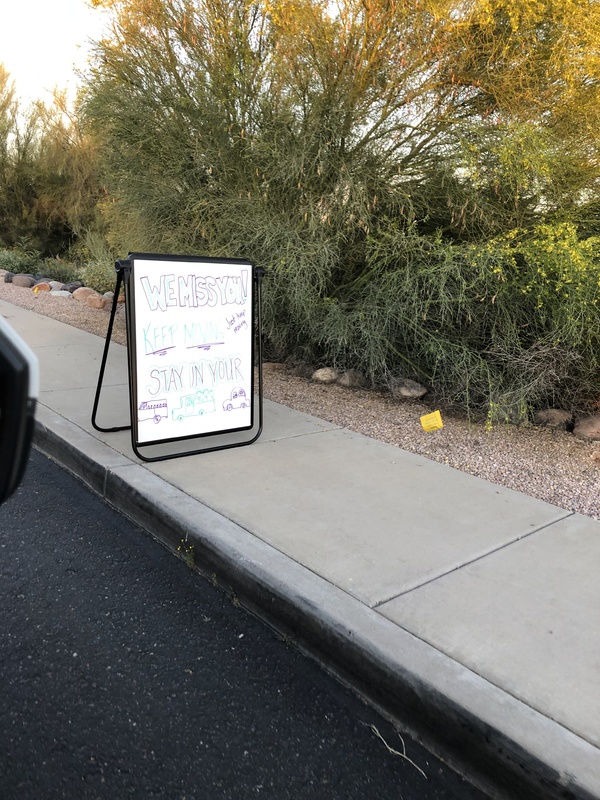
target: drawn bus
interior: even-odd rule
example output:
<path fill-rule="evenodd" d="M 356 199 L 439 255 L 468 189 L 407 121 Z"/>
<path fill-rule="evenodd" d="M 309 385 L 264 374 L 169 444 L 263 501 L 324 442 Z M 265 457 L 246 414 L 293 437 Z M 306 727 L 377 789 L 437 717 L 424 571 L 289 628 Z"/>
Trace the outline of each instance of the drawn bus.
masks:
<path fill-rule="evenodd" d="M 186 395 L 181 397 L 179 407 L 172 410 L 171 414 L 173 420 L 181 421 L 190 416 L 200 416 L 206 413 L 210 413 L 216 411 L 214 393 L 210 390 L 200 390 L 193 394 Z"/>
<path fill-rule="evenodd" d="M 158 424 L 162 418 L 167 418 L 168 416 L 167 400 L 163 398 L 145 401 L 140 404 L 138 411 L 138 421 L 142 422 L 143 421 L 153 419 L 154 423 Z"/>

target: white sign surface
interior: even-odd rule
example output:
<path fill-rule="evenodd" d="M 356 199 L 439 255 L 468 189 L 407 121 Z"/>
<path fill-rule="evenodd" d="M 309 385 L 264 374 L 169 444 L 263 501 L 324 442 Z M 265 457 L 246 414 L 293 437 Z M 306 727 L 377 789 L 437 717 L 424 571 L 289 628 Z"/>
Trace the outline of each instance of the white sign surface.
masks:
<path fill-rule="evenodd" d="M 253 264 L 243 261 L 191 260 L 132 256 L 129 289 L 132 293 L 133 330 L 135 334 L 133 353 L 137 442 L 141 444 L 251 428 L 253 421 Z"/>

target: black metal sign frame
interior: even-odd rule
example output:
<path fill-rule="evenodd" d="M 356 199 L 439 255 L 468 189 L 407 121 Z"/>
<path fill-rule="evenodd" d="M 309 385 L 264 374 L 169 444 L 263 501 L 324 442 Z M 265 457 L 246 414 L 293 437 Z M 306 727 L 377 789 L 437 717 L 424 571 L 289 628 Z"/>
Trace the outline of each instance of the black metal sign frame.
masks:
<path fill-rule="evenodd" d="M 260 437 L 263 425 L 263 393 L 261 332 L 261 286 L 264 270 L 245 260 L 134 253 L 115 263 L 116 285 L 92 413 L 92 425 L 98 431 L 111 432 L 131 429 L 132 450 L 143 462 L 159 461 L 252 444 Z M 103 427 L 97 424 L 98 408 L 119 295 L 123 286 L 125 294 L 130 418 L 130 425 Z M 198 440 L 207 442 L 202 446 L 165 453 L 173 443 L 186 442 L 192 444 Z"/>

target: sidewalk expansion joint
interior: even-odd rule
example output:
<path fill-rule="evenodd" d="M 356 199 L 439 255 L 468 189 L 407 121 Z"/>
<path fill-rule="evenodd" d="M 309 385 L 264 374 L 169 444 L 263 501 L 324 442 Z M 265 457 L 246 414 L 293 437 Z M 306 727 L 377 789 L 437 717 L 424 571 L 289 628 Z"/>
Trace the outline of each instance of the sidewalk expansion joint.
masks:
<path fill-rule="evenodd" d="M 333 427 L 319 430 L 311 431 L 284 436 L 279 436 L 276 438 L 262 438 L 256 443 L 259 445 L 263 444 L 276 443 L 282 441 L 287 441 L 292 439 L 310 437 L 344 429 L 340 426 L 338 427 Z"/>
<path fill-rule="evenodd" d="M 508 548 L 565 520 L 572 516 L 577 512 L 565 510 L 564 516 L 542 525 L 510 541 L 500 545 L 459 565 L 442 572 L 424 581 L 405 590 L 390 596 L 370 606 L 373 610 L 377 610 L 388 603 L 394 600 L 407 595 L 448 576 L 466 567 L 476 563 Z"/>

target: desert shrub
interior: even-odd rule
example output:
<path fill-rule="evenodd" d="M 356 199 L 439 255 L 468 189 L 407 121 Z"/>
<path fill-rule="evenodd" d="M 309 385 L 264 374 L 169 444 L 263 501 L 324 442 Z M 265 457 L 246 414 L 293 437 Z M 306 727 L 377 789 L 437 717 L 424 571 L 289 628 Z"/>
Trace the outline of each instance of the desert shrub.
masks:
<path fill-rule="evenodd" d="M 101 293 L 115 289 L 116 275 L 114 267 L 115 259 L 104 237 L 95 230 L 85 232 L 78 246 L 78 256 L 81 261 L 80 273 L 85 285 L 90 287 Z"/>
<path fill-rule="evenodd" d="M 33 274 L 39 274 L 49 279 L 66 283 L 79 278 L 79 269 L 75 264 L 53 258 L 39 259 L 39 252 L 33 249 L 15 249 L 0 249 L 0 268 L 6 269 L 12 272 L 27 272 Z"/>
<path fill-rule="evenodd" d="M 36 270 L 41 273 L 46 277 L 51 280 L 59 281 L 63 283 L 68 283 L 80 279 L 81 270 L 76 264 L 66 261 L 61 261 L 51 258 L 42 260 L 36 267 Z"/>
<path fill-rule="evenodd" d="M 85 285 L 90 287 L 101 293 L 114 290 L 116 279 L 116 275 L 114 267 L 114 260 L 109 261 L 90 261 L 82 268 L 81 273 L 82 279 Z"/>
<path fill-rule="evenodd" d="M 0 249 L 0 268 L 17 273 L 28 269 L 32 261 L 21 252 L 11 249 Z"/>
<path fill-rule="evenodd" d="M 385 386 L 392 376 L 402 375 L 420 380 L 432 388 L 442 405 L 458 407 L 496 419 L 525 420 L 532 409 L 544 405 L 583 406 L 597 396 L 600 385 L 600 317 L 599 312 L 600 239 L 579 240 L 573 225 L 541 225 L 529 232 L 518 230 L 482 244 L 451 244 L 439 237 L 424 237 L 390 223 L 367 242 L 366 267 L 359 279 L 343 289 L 317 297 L 318 288 L 307 286 L 306 263 L 325 257 L 322 252 L 299 253 L 271 266 L 265 288 L 265 329 L 281 350 L 317 362 L 365 370 L 374 385 Z"/>

